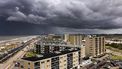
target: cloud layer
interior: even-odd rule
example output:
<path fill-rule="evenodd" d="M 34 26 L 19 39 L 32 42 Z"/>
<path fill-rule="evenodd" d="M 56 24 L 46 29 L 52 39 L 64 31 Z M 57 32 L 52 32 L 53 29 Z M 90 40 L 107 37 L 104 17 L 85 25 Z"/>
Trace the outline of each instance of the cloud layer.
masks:
<path fill-rule="evenodd" d="M 1 0 L 0 3 L 0 16 L 6 16 L 6 20 L 8 21 L 25 22 L 34 24 L 45 25 L 51 27 L 55 27 L 69 29 L 117 29 L 122 28 L 122 0 Z"/>

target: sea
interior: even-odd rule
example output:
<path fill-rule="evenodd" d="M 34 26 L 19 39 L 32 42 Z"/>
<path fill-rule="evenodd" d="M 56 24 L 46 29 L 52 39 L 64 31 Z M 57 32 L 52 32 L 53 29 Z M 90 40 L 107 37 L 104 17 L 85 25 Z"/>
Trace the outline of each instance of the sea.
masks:
<path fill-rule="evenodd" d="M 26 35 L 21 35 L 17 36 L 0 36 L 0 41 L 8 40 L 17 38 L 22 37 L 26 37 Z"/>

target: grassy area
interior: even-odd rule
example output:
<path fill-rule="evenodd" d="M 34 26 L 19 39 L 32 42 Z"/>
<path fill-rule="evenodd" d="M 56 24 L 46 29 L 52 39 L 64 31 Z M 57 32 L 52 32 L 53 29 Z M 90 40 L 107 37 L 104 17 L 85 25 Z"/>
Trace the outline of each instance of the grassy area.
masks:
<path fill-rule="evenodd" d="M 109 46 L 117 49 L 122 50 L 122 44 L 112 43 L 110 44 L 106 44 L 106 46 Z"/>
<path fill-rule="evenodd" d="M 110 50 L 122 53 L 122 50 L 115 48 L 114 48 L 110 46 L 106 46 L 106 49 L 110 49 Z"/>
<path fill-rule="evenodd" d="M 31 57 L 36 56 L 36 53 L 32 52 L 27 52 L 26 55 L 26 57 Z"/>
<path fill-rule="evenodd" d="M 113 60 L 122 60 L 122 56 L 120 56 L 112 55 L 111 58 Z"/>

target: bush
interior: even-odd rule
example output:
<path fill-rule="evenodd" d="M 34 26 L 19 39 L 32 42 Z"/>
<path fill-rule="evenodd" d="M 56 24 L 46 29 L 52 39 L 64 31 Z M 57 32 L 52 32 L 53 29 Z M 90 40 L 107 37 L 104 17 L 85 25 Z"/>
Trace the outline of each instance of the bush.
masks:
<path fill-rule="evenodd" d="M 122 44 L 119 44 L 114 43 L 110 44 L 106 44 L 106 46 L 110 46 L 114 48 L 118 48 L 118 49 L 122 50 Z"/>

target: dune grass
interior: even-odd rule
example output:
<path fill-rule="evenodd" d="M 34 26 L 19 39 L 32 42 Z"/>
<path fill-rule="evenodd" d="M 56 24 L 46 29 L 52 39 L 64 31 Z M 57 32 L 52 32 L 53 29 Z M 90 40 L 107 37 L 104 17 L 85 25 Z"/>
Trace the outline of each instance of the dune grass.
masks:
<path fill-rule="evenodd" d="M 122 60 L 122 56 L 120 55 L 121 56 L 113 55 L 111 57 L 112 60 Z"/>

